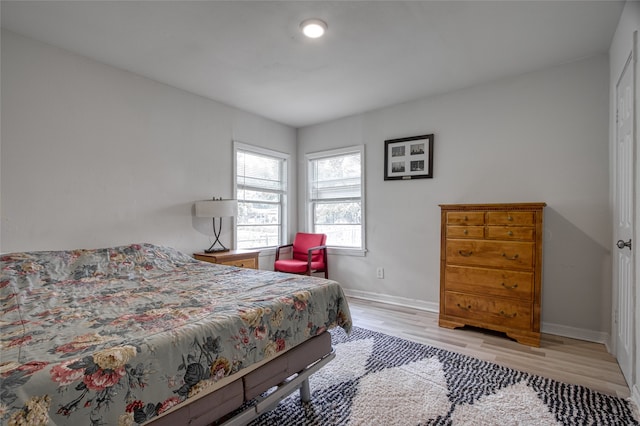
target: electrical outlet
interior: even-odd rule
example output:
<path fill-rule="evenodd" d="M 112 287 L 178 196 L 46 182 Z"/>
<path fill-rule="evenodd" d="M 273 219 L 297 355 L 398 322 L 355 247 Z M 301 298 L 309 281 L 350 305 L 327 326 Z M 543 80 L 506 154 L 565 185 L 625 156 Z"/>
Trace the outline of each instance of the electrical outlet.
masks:
<path fill-rule="evenodd" d="M 383 279 L 384 277 L 384 268 L 382 267 L 378 267 L 376 271 L 376 275 L 378 279 Z"/>

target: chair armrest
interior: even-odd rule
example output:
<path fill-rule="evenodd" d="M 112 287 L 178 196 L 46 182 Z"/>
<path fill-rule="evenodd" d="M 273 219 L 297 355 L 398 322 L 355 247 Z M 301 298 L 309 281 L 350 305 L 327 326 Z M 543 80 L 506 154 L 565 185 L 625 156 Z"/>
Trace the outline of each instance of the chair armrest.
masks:
<path fill-rule="evenodd" d="M 279 260 L 280 253 L 280 249 L 284 248 L 291 247 L 294 245 L 292 244 L 285 244 L 287 245 L 282 245 L 277 247 L 276 250 L 275 261 Z"/>
<path fill-rule="evenodd" d="M 320 246 L 312 247 L 307 249 L 308 252 L 314 251 L 322 249 L 326 249 L 327 247 L 326 245 L 322 245 Z"/>
<path fill-rule="evenodd" d="M 319 245 L 321 246 L 317 246 L 309 248 L 308 249 L 308 264 L 310 267 L 312 258 L 312 252 L 318 250 L 324 250 L 324 253 L 323 258 L 327 259 L 326 258 L 326 250 L 327 246 L 325 245 Z"/>

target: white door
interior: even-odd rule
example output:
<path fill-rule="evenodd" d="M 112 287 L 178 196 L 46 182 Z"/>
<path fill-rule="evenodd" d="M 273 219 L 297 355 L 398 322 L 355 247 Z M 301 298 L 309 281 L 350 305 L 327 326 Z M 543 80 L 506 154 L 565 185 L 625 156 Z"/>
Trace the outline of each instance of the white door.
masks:
<path fill-rule="evenodd" d="M 634 269 L 634 250 L 638 242 L 632 240 L 634 225 L 634 208 L 635 204 L 634 179 L 635 112 L 634 97 L 634 63 L 633 52 L 627 62 L 616 86 L 616 128 L 615 169 L 614 173 L 615 183 L 614 232 L 614 285 L 617 291 L 616 306 L 614 317 L 616 324 L 616 356 L 622 371 L 629 385 L 633 384 L 634 328 L 634 284 L 635 280 Z"/>

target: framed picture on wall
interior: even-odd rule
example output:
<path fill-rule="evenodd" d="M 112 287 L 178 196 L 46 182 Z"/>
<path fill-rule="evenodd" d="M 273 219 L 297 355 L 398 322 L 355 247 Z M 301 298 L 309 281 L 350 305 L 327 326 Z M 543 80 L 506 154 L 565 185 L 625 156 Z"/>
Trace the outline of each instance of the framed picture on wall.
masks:
<path fill-rule="evenodd" d="M 407 180 L 423 178 L 433 178 L 433 154 L 434 134 L 423 135 L 405 138 L 386 140 L 385 145 L 384 165 L 385 169 L 384 174 L 384 180 Z"/>

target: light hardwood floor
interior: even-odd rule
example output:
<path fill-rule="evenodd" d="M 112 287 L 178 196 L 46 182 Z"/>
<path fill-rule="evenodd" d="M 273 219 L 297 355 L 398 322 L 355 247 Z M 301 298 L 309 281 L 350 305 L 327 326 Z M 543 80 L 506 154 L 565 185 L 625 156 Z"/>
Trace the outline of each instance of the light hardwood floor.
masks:
<path fill-rule="evenodd" d="M 438 314 L 393 305 L 373 302 L 355 298 L 348 298 L 355 326 L 395 336 L 455 352 L 461 353 L 523 371 L 564 382 L 588 387 L 606 394 L 627 398 L 631 394 L 614 356 L 608 353 L 604 345 L 552 335 L 542 334 L 540 348 L 529 347 L 518 343 L 499 333 L 475 329 L 447 329 L 438 327 Z"/>

